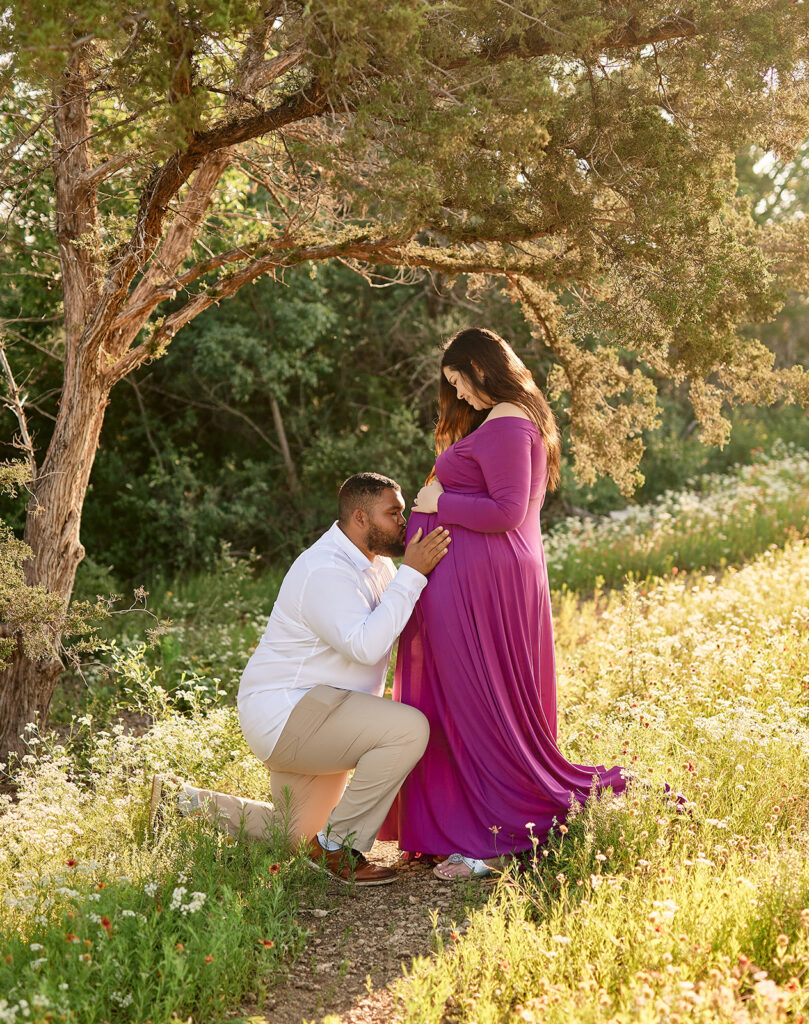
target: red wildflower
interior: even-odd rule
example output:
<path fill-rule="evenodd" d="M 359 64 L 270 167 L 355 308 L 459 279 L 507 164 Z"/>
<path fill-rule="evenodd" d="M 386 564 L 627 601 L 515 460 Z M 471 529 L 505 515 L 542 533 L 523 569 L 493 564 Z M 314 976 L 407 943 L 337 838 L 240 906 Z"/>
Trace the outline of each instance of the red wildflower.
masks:
<path fill-rule="evenodd" d="M 274 863 L 269 866 L 268 870 L 270 874 L 275 874 L 279 872 L 281 867 L 279 863 Z"/>
<path fill-rule="evenodd" d="M 111 922 L 107 916 L 102 916 L 100 922 L 99 922 L 102 928 L 109 932 L 112 928 Z"/>
<path fill-rule="evenodd" d="M 206 955 L 204 959 L 206 963 L 208 963 L 213 962 L 214 958 L 212 955 L 208 954 L 209 955 Z"/>
<path fill-rule="evenodd" d="M 267 948 L 273 948 L 275 944 L 273 940 L 262 939 L 258 942 Z"/>
<path fill-rule="evenodd" d="M 67 866 L 72 868 L 76 866 L 78 862 L 76 859 L 72 858 L 68 858 L 65 862 Z"/>
<path fill-rule="evenodd" d="M 71 943 L 75 941 L 76 941 L 77 937 L 72 933 L 66 933 L 65 937 L 65 941 Z"/>

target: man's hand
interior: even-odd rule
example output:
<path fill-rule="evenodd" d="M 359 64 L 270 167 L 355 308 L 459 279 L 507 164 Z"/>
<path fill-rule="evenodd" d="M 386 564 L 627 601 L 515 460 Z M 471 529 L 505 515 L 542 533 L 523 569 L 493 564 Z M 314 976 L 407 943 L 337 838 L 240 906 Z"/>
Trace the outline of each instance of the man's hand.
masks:
<path fill-rule="evenodd" d="M 446 553 L 451 540 L 448 529 L 439 526 L 422 538 L 423 528 L 419 527 L 407 546 L 403 560 L 403 564 L 409 566 L 424 575 L 428 575 Z"/>

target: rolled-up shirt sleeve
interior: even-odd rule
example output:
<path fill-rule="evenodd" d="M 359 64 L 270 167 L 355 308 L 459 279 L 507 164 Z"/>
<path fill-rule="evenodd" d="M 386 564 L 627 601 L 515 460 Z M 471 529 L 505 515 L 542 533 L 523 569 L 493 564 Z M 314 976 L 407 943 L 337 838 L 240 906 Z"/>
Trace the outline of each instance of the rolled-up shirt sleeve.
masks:
<path fill-rule="evenodd" d="M 374 665 L 389 654 L 394 642 L 406 624 L 427 581 L 425 576 L 408 566 L 402 565 L 383 593 L 378 605 L 374 609 L 351 575 L 339 569 L 321 568 L 311 573 L 304 586 L 301 601 L 301 615 L 310 629 L 328 645 L 349 659 L 365 665 Z"/>
<path fill-rule="evenodd" d="M 487 494 L 473 494 L 445 491 L 438 498 L 437 509 L 440 522 L 446 525 L 457 525 L 474 531 L 486 533 L 506 532 L 520 526 L 525 518 L 529 504 L 531 480 L 531 454 L 534 437 L 529 429 L 510 431 L 506 444 L 498 443 L 495 434 L 478 448 L 472 457 L 477 461 L 483 476 Z"/>

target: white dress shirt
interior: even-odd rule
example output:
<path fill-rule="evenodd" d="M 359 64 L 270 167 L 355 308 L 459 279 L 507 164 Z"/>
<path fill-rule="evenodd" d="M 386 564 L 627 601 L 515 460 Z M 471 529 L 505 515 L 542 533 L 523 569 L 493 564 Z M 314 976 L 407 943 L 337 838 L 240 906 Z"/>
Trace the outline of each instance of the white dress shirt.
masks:
<path fill-rule="evenodd" d="M 267 761 L 295 705 L 309 690 L 321 684 L 382 696 L 393 642 L 403 629 L 427 580 L 424 575 L 404 564 L 397 571 L 390 557 L 377 556 L 371 562 L 348 538 L 336 523 L 294 562 L 283 581 L 265 631 L 242 675 L 237 701 L 241 726 L 248 744 L 260 760 Z"/>

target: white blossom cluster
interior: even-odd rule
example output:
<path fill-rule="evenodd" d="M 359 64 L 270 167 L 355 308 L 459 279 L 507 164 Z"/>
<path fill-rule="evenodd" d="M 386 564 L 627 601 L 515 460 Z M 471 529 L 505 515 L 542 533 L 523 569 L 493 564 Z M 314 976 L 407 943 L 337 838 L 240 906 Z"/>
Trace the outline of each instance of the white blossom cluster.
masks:
<path fill-rule="evenodd" d="M 809 750 L 809 728 L 807 724 L 809 709 L 795 709 L 781 697 L 775 697 L 765 711 L 757 710 L 750 698 L 741 697 L 736 701 L 718 701 L 721 710 L 716 715 L 694 718 L 694 726 L 697 730 L 714 739 L 739 745 L 765 747 L 774 742 L 790 744 Z"/>
<path fill-rule="evenodd" d="M 53 1019 L 61 1009 L 42 993 L 33 993 L 29 999 L 21 998 L 16 1002 L 9 1002 L 6 998 L 0 997 L 0 1024 L 20 1024 L 37 1020 Z M 67 987 L 66 983 L 59 986 L 64 991 Z"/>
<path fill-rule="evenodd" d="M 750 465 L 739 466 L 731 473 L 706 475 L 683 490 L 666 492 L 652 503 L 632 506 L 598 520 L 570 517 L 551 529 L 543 541 L 548 571 L 557 571 L 564 577 L 564 568 L 572 560 L 592 561 L 599 552 L 615 551 L 627 556 L 630 551 L 636 556 L 663 548 L 670 549 L 675 556 L 690 539 L 698 542 L 707 535 L 720 541 L 731 527 L 737 531 L 741 524 L 752 521 L 774 507 L 788 505 L 794 501 L 806 502 L 806 481 L 809 477 L 809 453 L 797 447 L 778 442 L 768 457 L 762 458 Z"/>
<path fill-rule="evenodd" d="M 173 890 L 170 906 L 170 910 L 179 910 L 184 916 L 195 913 L 203 906 L 207 898 L 207 893 L 195 891 L 191 893 L 188 902 L 183 902 L 188 891 L 185 886 L 179 886 Z"/>

